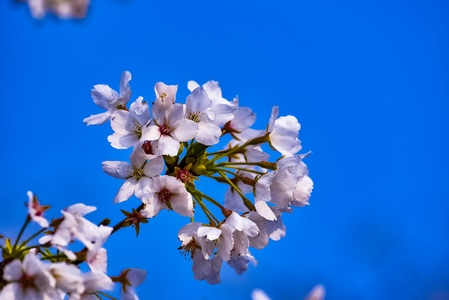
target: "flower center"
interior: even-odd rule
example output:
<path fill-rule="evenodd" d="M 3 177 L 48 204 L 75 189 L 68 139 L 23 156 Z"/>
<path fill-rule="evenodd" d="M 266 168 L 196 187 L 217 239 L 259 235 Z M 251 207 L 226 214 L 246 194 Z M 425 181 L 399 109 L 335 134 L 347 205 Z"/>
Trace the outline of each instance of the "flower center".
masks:
<path fill-rule="evenodd" d="M 35 289 L 37 288 L 35 283 L 34 281 L 34 277 L 25 273 L 24 272 L 21 278 L 20 277 L 20 282 L 25 290 L 29 288 Z"/>
<path fill-rule="evenodd" d="M 168 124 L 164 124 L 159 127 L 159 129 L 161 134 L 164 135 L 169 135 L 172 130 L 172 129 Z"/>
<path fill-rule="evenodd" d="M 187 244 L 178 248 L 178 249 L 183 256 L 187 259 L 193 259 L 193 258 L 195 251 L 198 247 L 196 242 L 193 238 L 192 241 L 191 241 Z"/>
<path fill-rule="evenodd" d="M 159 198 L 160 201 L 165 203 L 169 202 L 170 198 L 171 198 L 172 194 L 169 190 L 165 189 L 161 190 L 158 194 Z"/>
<path fill-rule="evenodd" d="M 132 175 L 133 178 L 138 179 L 145 176 L 144 175 L 144 174 L 142 169 L 140 169 L 134 168 L 133 171 L 134 171 Z"/>
<path fill-rule="evenodd" d="M 197 123 L 200 122 L 201 112 L 193 112 L 195 113 L 191 113 L 189 116 L 189 119 Z"/>
<path fill-rule="evenodd" d="M 149 155 L 153 155 L 154 153 L 152 148 L 151 141 L 146 140 L 142 145 L 142 149 L 144 150 L 145 154 Z"/>
<path fill-rule="evenodd" d="M 32 208 L 36 211 L 35 212 L 34 214 L 39 217 L 42 216 L 45 209 L 43 206 L 41 206 L 36 197 L 37 196 L 33 196 L 32 204 Z"/>

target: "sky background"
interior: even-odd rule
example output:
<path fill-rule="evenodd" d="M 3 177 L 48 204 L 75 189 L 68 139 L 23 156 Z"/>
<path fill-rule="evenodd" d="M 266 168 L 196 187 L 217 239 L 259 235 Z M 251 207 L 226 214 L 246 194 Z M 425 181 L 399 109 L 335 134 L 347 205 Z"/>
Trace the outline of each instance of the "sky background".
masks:
<path fill-rule="evenodd" d="M 328 299 L 449 299 L 449 117 L 449 1 L 354 1 L 241 1 L 93 0 L 85 20 L 60 20 L 50 15 L 42 20 L 33 20 L 26 4 L 0 0 L 0 81 L 2 115 L 0 119 L 1 210 L 0 233 L 15 237 L 26 215 L 24 204 L 27 190 L 35 192 L 42 202 L 54 205 L 49 216 L 59 217 L 59 210 L 76 202 L 97 206 L 98 210 L 87 217 L 94 222 L 109 216 L 114 223 L 123 218 L 118 210 L 139 206 L 136 198 L 121 204 L 113 204 L 113 198 L 122 182 L 103 173 L 100 163 L 105 160 L 127 160 L 129 153 L 111 148 L 106 137 L 112 132 L 109 125 L 86 127 L 82 118 L 102 111 L 91 101 L 90 92 L 93 85 L 103 82 L 118 90 L 121 72 L 128 69 L 132 74 L 133 100 L 140 95 L 151 101 L 154 97 L 153 85 L 158 81 L 179 85 L 178 101 L 182 103 L 188 94 L 187 81 L 218 80 L 226 99 L 239 95 L 241 105 L 251 107 L 259 117 L 255 128 L 265 128 L 273 105 L 280 105 L 280 115 L 295 115 L 302 125 L 300 136 L 304 151 L 314 151 L 306 161 L 315 184 L 309 206 L 284 217 L 288 235 L 280 242 L 272 242 L 262 251 L 251 251 L 260 263 L 241 276 L 223 265 L 221 284 L 213 286 L 194 280 L 190 262 L 178 253 L 177 231 L 189 220 L 166 210 L 142 227 L 137 239 L 132 229 L 125 229 L 112 236 L 105 245 L 108 250 L 110 275 L 117 275 L 123 267 L 139 267 L 148 270 L 148 278 L 138 290 L 142 299 L 249 299 L 253 288 L 261 288 L 273 299 L 300 299 L 317 283 L 325 285 Z"/>

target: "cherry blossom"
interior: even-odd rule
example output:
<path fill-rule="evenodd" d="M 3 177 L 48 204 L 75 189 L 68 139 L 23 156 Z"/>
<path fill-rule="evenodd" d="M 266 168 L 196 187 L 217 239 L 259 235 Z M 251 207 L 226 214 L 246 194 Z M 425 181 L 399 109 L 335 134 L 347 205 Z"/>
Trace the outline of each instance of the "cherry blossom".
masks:
<path fill-rule="evenodd" d="M 129 100 L 131 96 L 131 92 L 129 82 L 132 79 L 130 71 L 124 71 L 122 74 L 120 84 L 120 93 L 114 90 L 105 84 L 99 84 L 95 85 L 91 91 L 91 95 L 94 101 L 99 107 L 107 111 L 105 112 L 91 116 L 84 119 L 84 122 L 88 125 L 93 125 L 102 124 L 109 120 L 113 114 L 119 110 L 124 109 Z"/>
<path fill-rule="evenodd" d="M 164 167 L 164 163 L 162 157 L 154 157 L 154 159 L 148 161 L 144 153 L 139 148 L 135 148 L 131 155 L 131 164 L 123 161 L 104 161 L 102 164 L 104 172 L 116 178 L 125 179 L 125 181 L 122 185 L 114 198 L 114 202 L 117 203 L 127 200 L 134 194 L 143 201 L 148 201 L 148 195 L 147 188 L 150 181 L 161 173 Z"/>
<path fill-rule="evenodd" d="M 28 212 L 31 219 L 37 223 L 42 227 L 46 227 L 50 226 L 48 220 L 43 217 L 43 212 L 49 208 L 49 206 L 41 206 L 36 196 L 30 191 L 28 191 L 27 194 L 29 199 L 28 204 Z"/>
<path fill-rule="evenodd" d="M 181 215 L 186 216 L 193 216 L 193 202 L 191 194 L 188 193 L 183 183 L 171 176 L 160 176 L 162 177 L 157 177 L 150 181 L 148 187 L 146 187 L 147 191 L 143 191 L 150 196 L 144 200 L 145 207 L 141 212 L 142 215 L 147 218 L 151 218 L 157 215 L 161 209 L 168 208 L 175 211 Z"/>

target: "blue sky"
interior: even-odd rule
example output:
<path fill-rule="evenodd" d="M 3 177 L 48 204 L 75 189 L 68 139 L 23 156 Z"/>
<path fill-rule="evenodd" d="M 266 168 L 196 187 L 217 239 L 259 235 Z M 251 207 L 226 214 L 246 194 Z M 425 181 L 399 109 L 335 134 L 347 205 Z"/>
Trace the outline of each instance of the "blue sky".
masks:
<path fill-rule="evenodd" d="M 25 216 L 26 190 L 33 190 L 43 202 L 52 203 L 54 217 L 64 207 L 78 201 L 99 207 L 90 217 L 98 221 L 107 216 L 117 222 L 121 217 L 119 210 L 137 206 L 137 199 L 115 206 L 112 200 L 121 182 L 102 173 L 102 160 L 126 160 L 129 153 L 112 149 L 105 138 L 112 132 L 109 126 L 86 127 L 82 118 L 101 111 L 93 103 L 89 94 L 93 84 L 104 83 L 118 89 L 121 71 L 128 70 L 134 75 L 131 84 L 134 96 L 154 97 L 153 86 L 158 81 L 179 85 L 178 100 L 187 97 L 187 80 L 195 80 L 202 83 L 212 79 L 220 82 L 225 98 L 239 96 L 241 105 L 252 107 L 258 116 L 257 127 L 265 127 L 273 105 L 279 105 L 281 115 L 294 114 L 302 125 L 300 136 L 304 151 L 314 151 L 307 161 L 315 187 L 309 206 L 284 217 L 288 236 L 279 242 L 272 242 L 262 251 L 252 251 L 260 263 L 239 277 L 228 267 L 223 267 L 221 284 L 214 286 L 193 280 L 190 263 L 178 253 L 177 231 L 187 220 L 168 212 L 162 213 L 143 227 L 137 239 L 130 229 L 116 233 L 107 243 L 110 274 L 118 274 L 122 267 L 140 267 L 148 270 L 148 278 L 139 290 L 142 299 L 248 299 L 253 288 L 262 288 L 274 299 L 298 299 L 317 283 L 325 285 L 329 299 L 449 299 L 449 187 L 448 180 L 449 126 L 449 4 L 445 1 L 282 1 L 181 1 L 93 0 L 86 20 L 59 20 L 50 16 L 40 21 L 32 19 L 26 5 L 5 1 L 0 2 L 0 85 L 2 93 L 2 114 L 0 124 L 3 215 L 0 219 L 0 232 L 15 236 Z"/>

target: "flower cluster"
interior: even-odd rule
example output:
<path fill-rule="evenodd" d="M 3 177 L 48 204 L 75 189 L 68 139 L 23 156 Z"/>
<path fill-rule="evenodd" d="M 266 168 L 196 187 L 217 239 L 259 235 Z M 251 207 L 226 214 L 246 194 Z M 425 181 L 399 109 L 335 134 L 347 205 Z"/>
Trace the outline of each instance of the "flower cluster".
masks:
<path fill-rule="evenodd" d="M 64 299 L 66 294 L 70 300 L 91 299 L 99 299 L 99 294 L 110 298 L 104 291 L 112 290 L 116 282 L 122 284 L 122 299 L 138 299 L 134 287 L 138 286 L 146 277 L 146 272 L 140 269 L 125 269 L 119 276 L 111 277 L 106 274 L 107 266 L 107 251 L 103 246 L 114 228 L 103 224 L 97 225 L 84 218 L 85 215 L 95 210 L 94 206 L 87 206 L 81 203 L 72 205 L 61 212 L 63 216 L 50 222 L 44 217 L 44 212 L 50 207 L 41 205 L 36 197 L 32 192 L 28 192 L 28 213 L 26 221 L 16 241 L 12 245 L 10 239 L 5 239 L 5 245 L 1 247 L 3 260 L 0 267 L 0 299 Z M 24 241 L 20 241 L 25 228 L 32 220 L 43 228 Z M 44 236 L 39 239 L 40 245 L 27 245 L 35 238 L 45 232 Z M 80 266 L 81 262 L 87 264 L 89 271 L 82 273 Z M 77 246 L 77 241 L 82 249 L 76 252 L 72 250 Z"/>
<path fill-rule="evenodd" d="M 28 192 L 28 213 L 24 224 L 15 240 L 1 236 L 4 241 L 0 266 L 0 299 L 73 299 L 112 298 L 105 291 L 111 290 L 116 282 L 122 285 L 122 299 L 138 299 L 135 289 L 147 277 L 144 270 L 132 268 L 124 269 L 118 277 L 107 275 L 107 251 L 104 246 L 110 235 L 124 227 L 133 226 L 139 235 L 140 224 L 156 216 L 163 210 L 173 211 L 190 219 L 178 232 L 179 250 L 193 261 L 194 278 L 213 284 L 220 282 L 220 271 L 224 261 L 239 274 L 246 271 L 250 262 L 257 263 L 249 248 L 263 249 L 270 240 L 279 240 L 285 236 L 286 228 L 282 220 L 282 214 L 292 212 L 294 207 L 307 206 L 313 185 L 303 160 L 308 154 L 298 154 L 302 147 L 298 136 L 300 125 L 294 116 L 278 117 L 278 107 L 274 107 L 264 130 L 251 129 L 257 118 L 250 108 L 240 106 L 237 97 L 232 102 L 225 99 L 217 82 L 210 81 L 201 86 L 192 80 L 187 86 L 190 91 L 184 104 L 176 102 L 178 85 L 155 84 L 155 98 L 151 105 L 141 96 L 131 103 L 130 72 L 126 71 L 122 74 L 119 93 L 103 83 L 95 85 L 91 92 L 94 102 L 106 111 L 83 119 L 87 125 L 110 123 L 113 133 L 107 138 L 113 148 L 131 150 L 129 161 L 104 161 L 102 165 L 106 174 L 124 180 L 114 199 L 116 203 L 125 201 L 134 196 L 141 202 L 131 211 L 122 210 L 124 219 L 111 228 L 109 219 L 105 219 L 98 226 L 84 217 L 97 208 L 79 203 L 61 210 L 62 216 L 50 221 L 44 216 L 49 207 L 41 204 L 32 192 Z M 227 190 L 218 199 L 200 189 L 199 178 L 227 185 Z M 22 239 L 25 230 L 32 221 L 42 228 L 26 239 Z M 268 151 L 263 149 L 264 144 L 268 146 Z M 277 153 L 271 161 L 269 156 Z M 37 245 L 33 243 L 39 237 Z"/>
<path fill-rule="evenodd" d="M 46 14 L 48 12 L 52 13 L 58 17 L 64 19 L 77 18 L 77 19 L 85 17 L 91 0 L 24 0 L 27 2 L 33 17 L 39 19 L 43 18 Z"/>
<path fill-rule="evenodd" d="M 180 250 L 193 260 L 194 278 L 214 284 L 220 282 L 220 270 L 223 262 L 228 263 L 239 275 L 248 269 L 249 262 L 256 262 L 249 248 L 263 249 L 270 240 L 278 240 L 285 236 L 286 228 L 282 220 L 282 214 L 292 212 L 292 208 L 308 204 L 313 184 L 303 160 L 308 154 L 297 154 L 302 149 L 298 134 L 301 126 L 295 116 L 279 116 L 279 109 L 275 106 L 264 130 L 251 129 L 256 120 L 256 115 L 249 107 L 241 107 L 237 98 L 230 101 L 224 98 L 217 82 L 210 81 L 201 86 L 191 80 L 187 86 L 190 91 L 184 104 L 176 101 L 178 86 L 159 82 L 154 85 L 155 97 L 150 103 L 140 96 L 131 103 L 130 72 L 126 71 L 122 74 L 119 92 L 104 84 L 95 85 L 91 92 L 94 102 L 106 111 L 83 119 L 87 125 L 102 124 L 109 121 L 113 132 L 107 139 L 115 149 L 132 149 L 129 161 L 105 161 L 101 164 L 106 174 L 124 180 L 114 199 L 116 203 L 128 200 L 133 196 L 140 200 L 140 205 L 131 212 L 122 211 L 126 216 L 122 226 L 135 226 L 138 234 L 139 225 L 158 215 L 161 210 L 170 210 L 190 218 L 187 224 L 179 230 L 178 237 L 181 242 Z M 206 178 L 229 186 L 224 196 L 218 199 L 201 191 L 198 182 L 198 178 Z M 268 152 L 263 149 L 262 145 L 268 145 Z M 270 153 L 277 156 L 270 161 Z"/>

